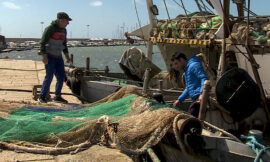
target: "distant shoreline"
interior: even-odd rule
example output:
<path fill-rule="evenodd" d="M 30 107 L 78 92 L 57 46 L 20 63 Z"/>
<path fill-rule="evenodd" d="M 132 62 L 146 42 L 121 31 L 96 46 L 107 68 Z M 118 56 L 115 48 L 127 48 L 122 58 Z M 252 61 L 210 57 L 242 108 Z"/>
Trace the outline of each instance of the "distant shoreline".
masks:
<path fill-rule="evenodd" d="M 6 42 L 18 42 L 33 41 L 37 41 L 39 42 L 41 38 L 5 38 Z M 67 38 L 68 41 L 90 41 L 88 40 L 92 41 L 95 41 L 95 40 L 93 40 L 91 37 L 90 39 L 84 38 Z M 101 38 L 104 40 L 119 41 L 126 41 L 126 39 L 119 39 L 105 38 Z M 97 41 L 101 41 L 100 40 L 96 40 Z"/>

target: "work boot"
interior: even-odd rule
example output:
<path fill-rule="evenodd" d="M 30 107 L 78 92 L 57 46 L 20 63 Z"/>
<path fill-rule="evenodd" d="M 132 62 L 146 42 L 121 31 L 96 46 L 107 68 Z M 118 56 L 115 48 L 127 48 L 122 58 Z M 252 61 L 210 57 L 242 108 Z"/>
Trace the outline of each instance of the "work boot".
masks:
<path fill-rule="evenodd" d="M 39 102 L 42 103 L 47 103 L 47 101 L 46 96 L 40 96 L 38 99 Z"/>
<path fill-rule="evenodd" d="M 55 102 L 64 103 L 68 103 L 68 101 L 64 99 L 60 96 L 55 96 L 54 99 Z"/>

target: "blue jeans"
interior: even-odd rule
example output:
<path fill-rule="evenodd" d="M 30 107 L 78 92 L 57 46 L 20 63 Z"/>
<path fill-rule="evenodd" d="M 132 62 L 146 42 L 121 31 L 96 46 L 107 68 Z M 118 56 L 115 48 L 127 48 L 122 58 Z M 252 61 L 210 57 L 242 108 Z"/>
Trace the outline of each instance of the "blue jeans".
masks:
<path fill-rule="evenodd" d="M 48 56 L 48 64 L 45 65 L 46 73 L 45 79 L 44 79 L 41 92 L 40 95 L 43 96 L 47 95 L 48 91 L 49 93 L 51 83 L 54 75 L 56 76 L 57 81 L 55 89 L 55 95 L 57 96 L 61 96 L 61 91 L 62 89 L 65 76 L 64 66 L 64 62 L 62 58 L 56 58 Z"/>

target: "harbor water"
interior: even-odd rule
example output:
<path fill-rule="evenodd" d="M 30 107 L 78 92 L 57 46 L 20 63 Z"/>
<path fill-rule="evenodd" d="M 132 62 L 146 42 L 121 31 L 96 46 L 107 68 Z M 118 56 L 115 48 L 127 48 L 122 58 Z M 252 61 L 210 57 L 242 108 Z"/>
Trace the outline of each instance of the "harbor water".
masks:
<path fill-rule="evenodd" d="M 84 67 L 85 65 L 85 59 L 90 56 L 90 67 L 93 68 L 104 69 L 105 66 L 109 66 L 110 72 L 122 72 L 122 71 L 119 66 L 118 63 L 123 53 L 128 49 L 132 47 L 133 46 L 104 46 L 100 47 L 73 47 L 69 48 L 69 53 L 74 55 L 74 65 L 78 67 Z M 0 54 L 0 57 L 3 57 L 7 56 L 12 59 L 25 60 L 41 60 L 41 56 L 37 54 L 38 50 L 39 49 L 32 49 L 34 50 L 22 51 L 13 51 L 8 53 L 4 53 Z M 166 71 L 165 65 L 157 47 L 155 46 L 154 45 L 153 54 L 153 63 L 155 64 L 163 70 L 161 71 Z M 145 55 L 147 51 L 145 46 L 135 46 L 138 48 L 142 49 Z"/>

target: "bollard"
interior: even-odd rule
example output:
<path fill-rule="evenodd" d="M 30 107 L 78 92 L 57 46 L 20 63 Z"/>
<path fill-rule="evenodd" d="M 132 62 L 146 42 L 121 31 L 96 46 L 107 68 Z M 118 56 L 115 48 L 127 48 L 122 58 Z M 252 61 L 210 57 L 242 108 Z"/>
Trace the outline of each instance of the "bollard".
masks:
<path fill-rule="evenodd" d="M 108 66 L 105 66 L 104 70 L 105 74 L 105 76 L 108 76 L 109 71 L 110 71 Z"/>
<path fill-rule="evenodd" d="M 159 91 L 162 91 L 163 89 L 163 80 L 159 80 Z"/>
<path fill-rule="evenodd" d="M 73 54 L 71 54 L 70 57 L 70 61 L 73 66 Z"/>
<path fill-rule="evenodd" d="M 90 69 L 90 58 L 88 56 L 86 59 L 85 73 L 85 75 L 87 75 Z"/>
<path fill-rule="evenodd" d="M 197 117 L 201 120 L 205 120 L 206 114 L 207 102 L 209 98 L 210 90 L 211 90 L 210 81 L 208 80 L 207 79 L 204 83 L 204 87 L 202 95 L 202 99 L 200 105 L 199 116 Z"/>
<path fill-rule="evenodd" d="M 150 75 L 151 69 L 149 68 L 147 68 L 144 75 L 143 91 L 143 93 L 146 93 L 147 90 L 149 85 Z"/>

